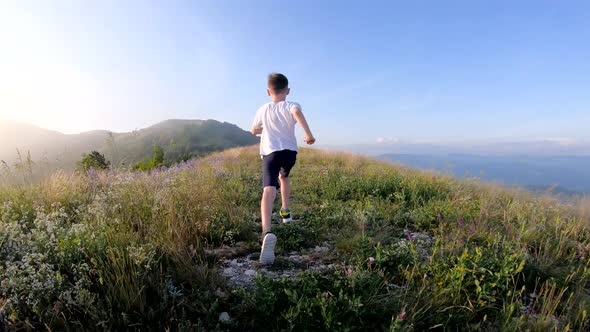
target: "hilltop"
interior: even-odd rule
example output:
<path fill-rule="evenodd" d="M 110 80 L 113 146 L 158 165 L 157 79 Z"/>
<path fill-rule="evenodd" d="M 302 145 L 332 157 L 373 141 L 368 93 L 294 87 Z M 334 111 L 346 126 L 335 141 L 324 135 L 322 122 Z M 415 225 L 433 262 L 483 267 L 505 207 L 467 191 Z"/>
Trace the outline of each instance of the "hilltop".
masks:
<path fill-rule="evenodd" d="M 211 120 L 179 120 L 175 119 L 164 121 L 147 128 L 128 133 L 119 134 L 115 136 L 114 144 L 110 143 L 100 149 L 116 164 L 131 164 L 144 160 L 151 155 L 153 144 L 158 144 L 164 148 L 166 161 L 173 161 L 194 155 L 200 155 L 235 147 L 255 144 L 259 141 L 257 137 L 233 124 Z"/>
<path fill-rule="evenodd" d="M 442 330 L 503 331 L 588 330 L 589 322 L 590 201 L 563 204 L 550 197 L 542 197 L 471 180 L 461 180 L 348 154 L 301 149 L 292 179 L 294 224 L 273 226 L 278 239 L 278 261 L 270 268 L 258 267 L 255 261 L 259 246 L 260 161 L 256 146 L 232 149 L 149 172 L 107 171 L 82 175 L 58 173 L 33 186 L 0 185 L 0 314 L 9 328 L 143 330 L 276 331 L 403 331 Z"/>
<path fill-rule="evenodd" d="M 124 133 L 114 133 L 102 130 L 93 131 L 76 134 L 65 134 L 26 124 L 10 123 L 0 124 L 0 159 L 12 164 L 17 161 L 17 148 L 25 157 L 28 151 L 35 162 L 43 161 L 49 168 L 56 168 L 73 169 L 76 161 L 80 159 L 82 154 L 95 150 L 104 154 L 113 164 L 119 166 L 130 165 L 147 160 L 151 156 L 153 145 L 157 144 L 164 148 L 166 161 L 171 162 L 181 159 L 234 147 L 255 144 L 259 139 L 235 125 L 214 120 L 180 120 L 175 119 L 164 121 L 146 128 Z"/>

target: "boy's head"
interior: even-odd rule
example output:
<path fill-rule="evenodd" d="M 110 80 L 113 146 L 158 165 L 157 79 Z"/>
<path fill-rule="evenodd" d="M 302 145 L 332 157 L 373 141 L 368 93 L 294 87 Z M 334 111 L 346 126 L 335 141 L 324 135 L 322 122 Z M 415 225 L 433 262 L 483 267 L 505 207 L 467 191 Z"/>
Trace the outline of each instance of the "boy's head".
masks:
<path fill-rule="evenodd" d="M 268 87 L 267 91 L 268 95 L 272 97 L 285 98 L 289 94 L 290 90 L 288 86 L 288 80 L 286 76 L 282 74 L 278 73 L 271 73 L 268 77 Z"/>

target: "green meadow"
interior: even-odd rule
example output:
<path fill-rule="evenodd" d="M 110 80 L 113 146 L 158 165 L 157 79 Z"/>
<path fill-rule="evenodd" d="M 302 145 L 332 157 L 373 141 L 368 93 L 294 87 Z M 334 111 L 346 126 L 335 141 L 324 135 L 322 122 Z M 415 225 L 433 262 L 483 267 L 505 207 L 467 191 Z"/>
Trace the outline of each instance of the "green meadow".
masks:
<path fill-rule="evenodd" d="M 260 232 L 261 164 L 257 146 L 233 149 L 148 172 L 121 170 L 90 171 L 83 173 L 58 172 L 32 184 L 25 171 L 5 169 L 0 185 L 0 330 L 91 331 L 95 330 L 216 331 L 580 331 L 590 329 L 590 262 L 590 199 L 563 202 L 549 196 L 540 196 L 474 180 L 459 180 L 350 154 L 301 149 L 292 176 L 292 209 L 296 223 L 273 226 L 278 239 L 277 257 L 272 276 L 256 266 L 252 284 L 238 285 L 224 274 L 222 262 L 258 253 Z M 297 266 L 289 257 L 306 254 L 308 259 Z M 324 251 L 319 255 L 311 255 L 317 247 Z"/>

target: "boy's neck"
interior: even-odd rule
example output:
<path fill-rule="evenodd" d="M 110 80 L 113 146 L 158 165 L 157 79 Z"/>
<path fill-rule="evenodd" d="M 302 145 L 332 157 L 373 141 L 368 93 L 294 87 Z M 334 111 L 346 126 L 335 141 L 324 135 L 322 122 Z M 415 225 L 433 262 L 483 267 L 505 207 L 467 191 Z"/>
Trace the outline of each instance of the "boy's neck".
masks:
<path fill-rule="evenodd" d="M 273 102 L 277 102 L 286 101 L 286 96 L 273 96 L 271 97 L 272 101 Z"/>

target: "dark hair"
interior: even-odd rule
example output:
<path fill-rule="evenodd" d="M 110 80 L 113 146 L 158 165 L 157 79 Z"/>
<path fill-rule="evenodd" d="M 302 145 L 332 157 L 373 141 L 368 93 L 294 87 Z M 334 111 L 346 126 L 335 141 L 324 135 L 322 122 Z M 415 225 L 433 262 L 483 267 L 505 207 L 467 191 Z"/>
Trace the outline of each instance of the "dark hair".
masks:
<path fill-rule="evenodd" d="M 275 92 L 279 92 L 288 87 L 288 80 L 286 76 L 282 74 L 278 73 L 271 73 L 268 77 L 268 87 L 271 91 Z"/>

